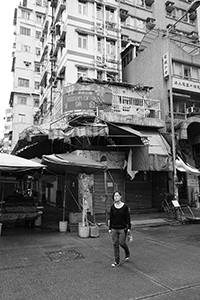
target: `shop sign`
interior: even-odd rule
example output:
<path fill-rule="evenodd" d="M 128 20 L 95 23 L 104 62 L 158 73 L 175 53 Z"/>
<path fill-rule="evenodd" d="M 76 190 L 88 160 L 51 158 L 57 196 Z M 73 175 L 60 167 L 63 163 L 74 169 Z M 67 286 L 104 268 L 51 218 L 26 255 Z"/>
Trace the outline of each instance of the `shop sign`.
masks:
<path fill-rule="evenodd" d="M 80 84 L 73 84 L 75 85 L 69 87 L 65 87 L 63 91 L 63 113 L 68 111 L 85 110 L 95 110 L 97 107 L 102 108 L 108 105 L 111 105 L 112 99 L 112 92 L 109 88 L 95 84 L 90 84 L 86 85 Z"/>
<path fill-rule="evenodd" d="M 163 60 L 162 58 L 163 64 L 163 74 L 164 78 L 168 78 L 169 76 L 169 65 L 170 61 L 169 58 L 169 54 L 167 51 L 167 53 L 163 55 Z"/>
<path fill-rule="evenodd" d="M 174 88 L 192 92 L 200 93 L 200 82 L 194 82 L 189 80 L 176 78 L 172 78 L 172 87 Z"/>

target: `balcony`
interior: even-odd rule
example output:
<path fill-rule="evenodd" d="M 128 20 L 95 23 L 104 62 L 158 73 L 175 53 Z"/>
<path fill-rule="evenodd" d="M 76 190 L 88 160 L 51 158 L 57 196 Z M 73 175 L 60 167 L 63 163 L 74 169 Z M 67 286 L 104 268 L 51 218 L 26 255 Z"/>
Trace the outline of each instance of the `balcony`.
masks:
<path fill-rule="evenodd" d="M 155 26 L 156 25 L 155 22 L 156 20 L 152 18 L 148 17 L 146 20 L 146 27 L 148 30 L 152 30 Z"/>
<path fill-rule="evenodd" d="M 173 10 L 175 9 L 174 2 L 168 1 L 167 0 L 165 4 L 166 6 L 166 10 L 169 14 L 172 13 Z"/>
<path fill-rule="evenodd" d="M 106 29 L 111 30 L 115 30 L 116 24 L 115 22 L 106 21 Z"/>
<path fill-rule="evenodd" d="M 193 13 L 189 14 L 189 18 L 191 21 L 195 21 L 195 20 L 197 16 L 197 12 L 195 11 L 196 12 L 191 12 Z"/>
<path fill-rule="evenodd" d="M 145 0 L 145 4 L 148 6 L 152 6 L 152 4 L 153 4 L 155 0 Z"/>
<path fill-rule="evenodd" d="M 194 41 L 198 41 L 199 37 L 198 36 L 198 32 L 194 31 L 192 31 L 189 35 L 190 38 Z"/>
<path fill-rule="evenodd" d="M 122 21 L 125 21 L 127 19 L 128 15 L 128 11 L 123 9 L 120 9 L 120 17 Z"/>
<path fill-rule="evenodd" d="M 60 0 L 56 9 L 54 17 L 54 24 L 60 20 L 60 17 L 63 12 L 66 8 L 66 1 L 64 0 Z"/>
<path fill-rule="evenodd" d="M 121 35 L 121 43 L 122 47 L 124 47 L 128 44 L 129 40 L 129 36 L 125 35 Z"/>

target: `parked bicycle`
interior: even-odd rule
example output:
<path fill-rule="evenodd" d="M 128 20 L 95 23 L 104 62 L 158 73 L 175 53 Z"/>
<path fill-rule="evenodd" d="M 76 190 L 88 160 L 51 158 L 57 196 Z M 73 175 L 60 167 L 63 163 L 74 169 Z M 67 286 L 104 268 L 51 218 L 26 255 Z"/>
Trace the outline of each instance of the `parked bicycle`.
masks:
<path fill-rule="evenodd" d="M 164 211 L 168 214 L 169 218 L 174 218 L 175 220 L 176 216 L 176 212 L 177 210 L 174 206 L 172 202 L 172 201 L 176 199 L 175 198 L 173 194 L 169 193 L 165 193 L 164 192 L 165 196 L 164 200 L 163 200 L 161 205 Z"/>

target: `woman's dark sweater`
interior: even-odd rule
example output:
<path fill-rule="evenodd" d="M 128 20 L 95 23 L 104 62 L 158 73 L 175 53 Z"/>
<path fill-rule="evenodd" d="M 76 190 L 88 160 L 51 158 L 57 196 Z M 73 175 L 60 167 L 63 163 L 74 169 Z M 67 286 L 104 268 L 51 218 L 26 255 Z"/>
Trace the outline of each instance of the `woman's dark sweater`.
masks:
<path fill-rule="evenodd" d="M 130 218 L 129 209 L 127 205 L 125 204 L 120 208 L 116 208 L 113 203 L 112 207 L 111 205 L 110 214 L 110 222 L 109 229 L 131 229 L 131 225 Z"/>

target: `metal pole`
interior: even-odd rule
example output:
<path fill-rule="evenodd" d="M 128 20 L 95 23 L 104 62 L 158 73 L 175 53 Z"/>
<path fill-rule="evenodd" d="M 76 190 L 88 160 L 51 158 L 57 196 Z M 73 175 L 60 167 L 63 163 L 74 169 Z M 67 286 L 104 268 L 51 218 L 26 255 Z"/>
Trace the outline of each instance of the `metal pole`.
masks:
<path fill-rule="evenodd" d="M 170 113 L 171 123 L 170 121 L 171 127 L 172 146 L 172 155 L 173 173 L 173 194 L 176 200 L 178 200 L 178 189 L 176 183 L 177 179 L 176 160 L 176 144 L 175 139 L 174 120 L 174 107 L 173 102 L 172 83 L 172 59 L 170 51 L 170 41 L 169 36 L 167 41 L 168 43 L 169 67 L 169 81 L 168 79 L 169 89 L 170 107 Z"/>
<path fill-rule="evenodd" d="M 64 192 L 63 207 L 63 221 L 65 221 L 65 213 L 66 205 L 67 191 L 67 170 L 66 173 L 64 177 Z"/>
<path fill-rule="evenodd" d="M 105 195 L 105 211 L 106 225 L 108 225 L 108 213 L 107 202 L 108 198 L 107 189 L 107 171 L 105 168 L 104 173 L 104 181 Z"/>

